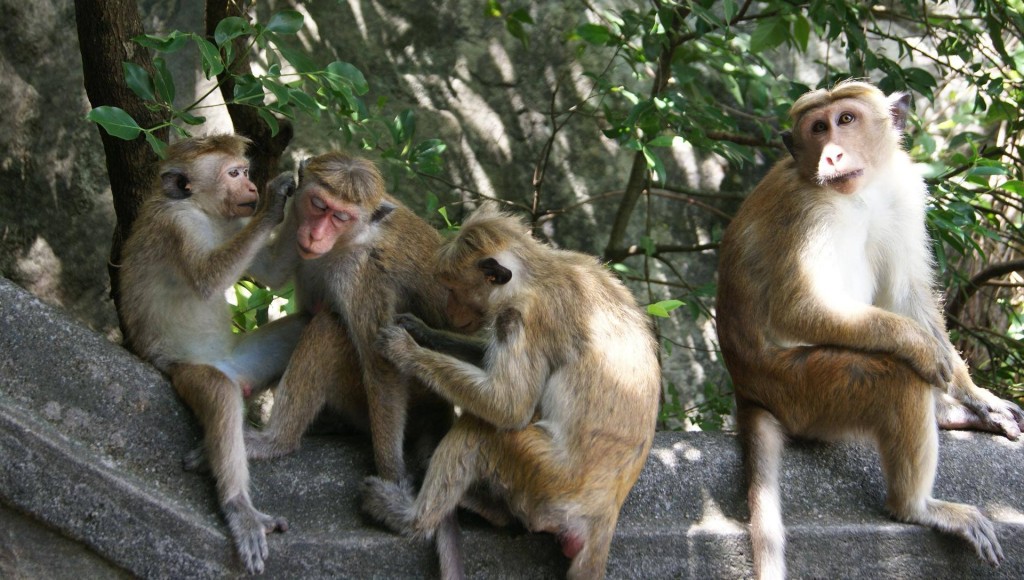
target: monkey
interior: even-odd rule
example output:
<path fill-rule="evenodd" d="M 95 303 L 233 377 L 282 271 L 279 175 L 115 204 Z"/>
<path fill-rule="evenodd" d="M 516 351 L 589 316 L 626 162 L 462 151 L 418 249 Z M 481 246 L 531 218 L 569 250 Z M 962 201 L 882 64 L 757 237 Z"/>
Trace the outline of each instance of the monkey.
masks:
<path fill-rule="evenodd" d="M 418 345 L 403 325 L 394 324 L 381 329 L 381 350 L 401 371 L 413 375 L 463 411 L 432 455 L 421 490 L 414 498 L 411 488 L 370 476 L 364 482 L 364 509 L 373 517 L 399 533 L 430 539 L 436 535 L 441 564 L 457 570 L 457 542 L 450 539 L 457 506 L 472 487 L 483 486 L 499 497 L 530 530 L 555 533 L 565 555 L 572 560 L 568 575 L 573 578 L 602 578 L 619 511 L 646 460 L 656 428 L 661 375 L 652 325 L 627 288 L 591 256 L 550 247 L 533 238 L 521 220 L 498 210 L 493 204 L 482 204 L 438 252 L 436 272 L 449 293 L 447 313 L 454 320 L 479 318 L 486 338 L 482 367 Z"/>
<path fill-rule="evenodd" d="M 965 538 L 985 561 L 996 566 L 1004 557 L 992 524 L 975 506 L 940 501 L 932 497 L 938 446 L 936 418 L 958 417 L 962 425 L 991 430 L 1016 438 L 1024 424 L 1021 408 L 976 386 L 947 334 L 934 287 L 934 271 L 925 224 L 926 185 L 901 146 L 911 95 L 899 92 L 888 97 L 868 81 L 850 80 L 802 95 L 789 110 L 793 129 L 782 137 L 791 155 L 777 162 L 744 202 L 724 233 L 718 259 L 717 330 L 724 361 L 734 383 L 738 431 L 747 475 L 755 574 L 762 579 L 785 576 L 784 532 L 779 495 L 780 463 L 786 436 L 831 440 L 853 435 L 866 436 L 878 449 L 887 487 L 886 508 L 896 520 L 924 525 Z"/>
<path fill-rule="evenodd" d="M 204 444 L 214 473 L 220 506 L 241 560 L 250 574 L 262 573 L 268 553 L 266 533 L 287 530 L 287 520 L 256 511 L 250 498 L 248 469 L 243 439 L 243 397 L 269 386 L 283 371 L 305 322 L 302 316 L 287 316 L 246 335 L 232 335 L 230 310 L 223 293 L 244 274 L 283 217 L 286 199 L 293 183 L 279 179 L 270 184 L 263 206 L 257 211 L 258 192 L 248 176 L 249 163 L 244 156 L 250 140 L 232 134 L 180 140 L 169 147 L 156 184 L 144 200 L 124 248 L 120 282 L 122 323 L 126 347 L 170 376 L 173 387 L 198 418 L 204 432 Z"/>
<path fill-rule="evenodd" d="M 399 371 L 379 353 L 375 345 L 380 327 L 389 324 L 398 312 L 409 312 L 433 326 L 443 326 L 447 291 L 430 275 L 433 253 L 441 242 L 440 233 L 385 191 L 382 178 L 374 162 L 339 152 L 331 152 L 308 159 L 300 165 L 298 186 L 280 234 L 261 259 L 269 266 L 271 280 L 279 281 L 294 275 L 298 308 L 312 316 L 276 389 L 273 409 L 264 430 L 246 432 L 248 457 L 263 460 L 297 450 L 302 435 L 324 406 L 339 411 L 346 425 L 370 433 L 377 473 L 390 480 L 401 481 L 410 478 L 404 446 L 408 439 L 422 462 L 454 421 L 451 405 Z"/>

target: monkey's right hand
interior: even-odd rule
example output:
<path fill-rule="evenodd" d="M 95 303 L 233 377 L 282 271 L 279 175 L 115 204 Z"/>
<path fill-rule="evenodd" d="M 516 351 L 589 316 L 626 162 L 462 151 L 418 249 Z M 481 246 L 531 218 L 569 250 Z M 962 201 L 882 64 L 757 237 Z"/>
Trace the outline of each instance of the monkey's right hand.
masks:
<path fill-rule="evenodd" d="M 296 188 L 296 183 L 293 175 L 288 171 L 277 176 L 269 183 L 268 187 L 269 199 L 266 206 L 266 214 L 275 224 L 283 221 L 287 199 L 293 194 Z"/>
<path fill-rule="evenodd" d="M 400 371 L 408 373 L 410 370 L 412 350 L 418 346 L 412 336 L 402 327 L 395 325 L 390 325 L 380 328 L 377 340 L 377 348 L 380 353 L 397 367 Z"/>
<path fill-rule="evenodd" d="M 916 338 L 916 348 L 910 348 L 904 355 L 917 374 L 930 384 L 945 392 L 949 390 L 955 366 L 955 362 L 953 358 L 956 354 L 945 342 L 923 331 Z"/>
<path fill-rule="evenodd" d="M 410 313 L 400 313 L 395 316 L 393 320 L 394 324 L 406 330 L 418 343 L 422 343 L 424 338 L 428 333 L 430 329 L 421 319 Z"/>

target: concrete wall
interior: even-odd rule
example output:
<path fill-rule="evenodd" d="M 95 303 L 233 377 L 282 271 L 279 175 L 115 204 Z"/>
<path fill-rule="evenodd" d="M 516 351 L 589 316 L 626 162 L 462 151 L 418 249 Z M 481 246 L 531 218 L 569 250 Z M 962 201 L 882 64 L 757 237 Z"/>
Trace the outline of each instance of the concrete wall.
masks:
<path fill-rule="evenodd" d="M 242 571 L 218 513 L 210 478 L 181 470 L 179 458 L 200 441 L 198 426 L 161 374 L 61 311 L 47 305 L 0 277 L 0 578 L 100 578 L 104 577 L 195 578 L 238 576 Z M 883 511 L 883 484 L 875 453 L 862 445 L 793 444 L 787 452 L 783 473 L 783 492 L 789 542 L 788 561 L 793 578 L 1024 578 L 1024 445 L 981 433 L 943 434 L 936 497 L 981 505 L 994 519 L 1007 559 L 998 571 L 984 565 L 964 542 L 921 527 L 892 522 Z M 649 462 L 622 511 L 607 571 L 610 578 L 736 578 L 750 575 L 747 515 L 736 440 L 726 433 L 658 433 Z M 437 576 L 431 547 L 399 537 L 366 520 L 358 511 L 358 483 L 373 470 L 368 442 L 358 437 L 308 437 L 298 452 L 278 460 L 253 464 L 253 497 L 258 508 L 289 518 L 290 531 L 271 537 L 266 576 L 274 578 L 413 578 Z M 552 537 L 516 529 L 494 529 L 465 514 L 462 518 L 468 575 L 475 578 L 550 578 L 563 576 L 567 565 Z"/>

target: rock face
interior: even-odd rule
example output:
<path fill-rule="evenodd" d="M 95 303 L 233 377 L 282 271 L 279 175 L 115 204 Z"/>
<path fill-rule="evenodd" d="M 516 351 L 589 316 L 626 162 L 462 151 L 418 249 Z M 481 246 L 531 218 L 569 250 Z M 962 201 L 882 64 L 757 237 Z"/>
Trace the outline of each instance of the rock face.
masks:
<path fill-rule="evenodd" d="M 218 512 L 210 478 L 182 471 L 179 459 L 200 440 L 198 426 L 160 373 L 59 310 L 49 307 L 5 279 L 0 282 L 0 577 L 80 578 L 85 577 L 219 578 L 243 573 Z M 883 484 L 875 453 L 862 445 L 793 444 L 787 451 L 783 474 L 783 499 L 789 538 L 788 561 L 793 578 L 1024 578 L 1024 444 L 977 433 L 942 434 L 936 497 L 978 504 L 993 517 L 1008 560 L 998 570 L 985 566 L 964 542 L 924 528 L 892 522 L 883 512 Z M 745 504 L 738 446 L 731 435 L 719 433 L 659 433 L 645 470 L 622 510 L 608 566 L 609 578 L 736 578 L 751 575 Z M 300 451 L 277 460 L 252 465 L 254 503 L 265 511 L 289 518 L 291 530 L 271 536 L 267 578 L 416 578 L 437 576 L 431 547 L 393 535 L 362 517 L 358 505 L 359 481 L 373 470 L 369 444 L 359 437 L 307 437 Z M 561 578 L 568 566 L 551 536 L 514 529 L 494 529 L 469 516 L 462 515 L 467 574 L 476 578 Z"/>

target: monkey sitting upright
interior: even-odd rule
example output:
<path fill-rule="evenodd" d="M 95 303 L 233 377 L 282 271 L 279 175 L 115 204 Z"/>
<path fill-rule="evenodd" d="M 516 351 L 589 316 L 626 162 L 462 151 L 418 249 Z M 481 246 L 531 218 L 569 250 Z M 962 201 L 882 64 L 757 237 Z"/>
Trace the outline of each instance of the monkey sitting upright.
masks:
<path fill-rule="evenodd" d="M 487 338 L 480 367 L 468 361 L 479 360 L 479 344 L 469 341 L 462 345 L 415 330 L 418 339 L 457 353 L 461 358 L 419 346 L 405 329 L 415 327 L 407 317 L 381 331 L 381 349 L 400 370 L 415 377 L 464 411 L 435 451 L 418 495 L 392 481 L 370 478 L 365 483 L 364 509 L 396 531 L 430 537 L 437 535 L 442 571 L 460 570 L 457 542 L 452 536 L 456 509 L 470 488 L 480 483 L 496 495 L 532 530 L 555 533 L 565 554 L 572 559 L 570 578 L 602 578 L 621 505 L 640 473 L 653 440 L 660 390 L 660 368 L 651 324 L 628 290 L 592 257 L 549 247 L 534 239 L 522 222 L 485 204 L 465 221 L 459 233 L 439 250 L 438 277 L 449 290 L 448 317 L 456 329 L 482 319 Z"/>
<path fill-rule="evenodd" d="M 785 435 L 823 439 L 863 434 L 878 446 L 887 485 L 887 507 L 895 518 L 959 535 L 971 543 L 982 558 L 995 566 L 1004 557 L 990 521 L 974 506 L 944 502 L 931 498 L 938 449 L 936 415 L 943 426 L 970 426 L 1018 437 L 1024 421 L 1020 408 L 974 385 L 966 365 L 949 341 L 933 286 L 933 269 L 925 226 L 926 186 L 899 143 L 910 101 L 905 93 L 888 97 L 867 82 L 846 81 L 832 89 L 807 92 L 791 108 L 792 133 L 783 136 L 792 156 L 777 163 L 744 203 L 724 234 L 720 252 L 717 321 L 720 345 L 735 386 L 738 426 L 748 478 L 755 574 L 764 579 L 785 576 L 784 535 L 779 496 L 779 468 Z"/>
<path fill-rule="evenodd" d="M 249 164 L 244 156 L 249 140 L 239 136 L 221 135 L 180 141 L 170 146 L 160 170 L 158 183 L 143 204 L 124 247 L 120 281 L 120 313 L 127 347 L 169 375 L 175 389 L 197 416 L 204 431 L 204 446 L 216 481 L 220 504 L 241 559 L 249 573 L 261 573 L 268 553 L 266 532 L 286 530 L 287 521 L 256 511 L 249 496 L 249 475 L 243 439 L 243 395 L 266 387 L 282 373 L 303 328 L 304 317 L 289 316 L 241 336 L 231 332 L 231 313 L 223 295 L 246 271 L 284 215 L 285 202 L 294 182 L 282 177 L 269 184 L 270 196 L 257 213 L 258 191 L 248 177 Z"/>

